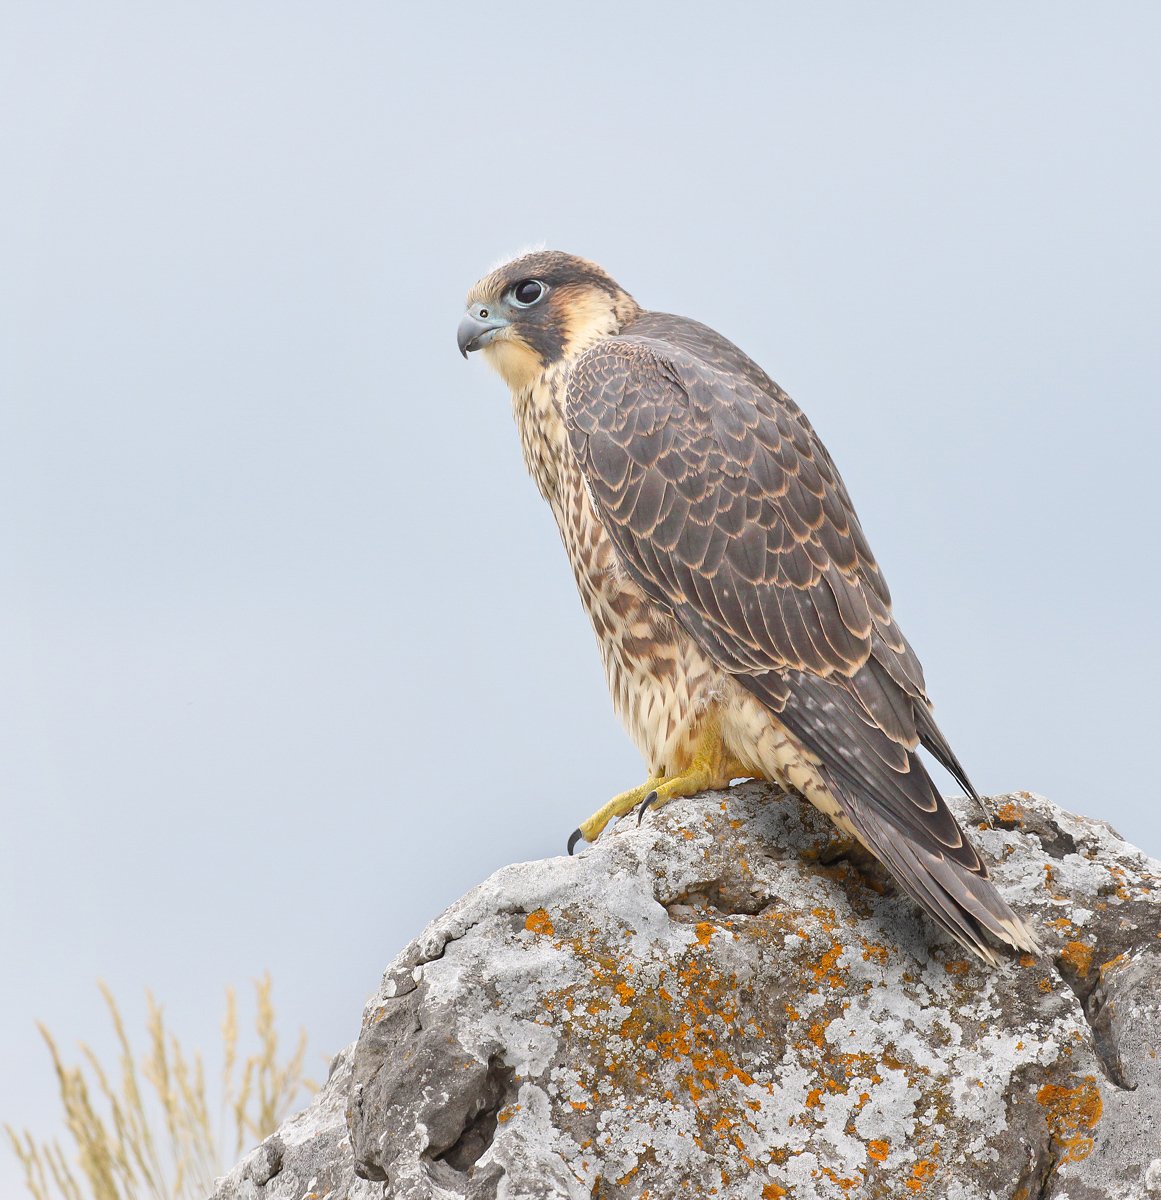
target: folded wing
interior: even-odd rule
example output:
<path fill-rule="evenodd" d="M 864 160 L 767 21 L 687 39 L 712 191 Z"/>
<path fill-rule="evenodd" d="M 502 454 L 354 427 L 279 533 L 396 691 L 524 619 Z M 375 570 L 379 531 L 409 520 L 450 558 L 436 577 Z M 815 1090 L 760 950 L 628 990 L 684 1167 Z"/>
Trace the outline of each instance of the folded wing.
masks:
<path fill-rule="evenodd" d="M 936 791 L 915 750 L 924 743 L 973 796 L 970 782 L 932 719 L 919 663 L 892 616 L 887 589 L 834 465 L 801 411 L 753 362 L 712 330 L 680 318 L 650 313 L 621 336 L 600 342 L 579 359 L 570 375 L 564 410 L 572 447 L 623 567 L 653 600 L 667 608 L 698 645 L 764 703 L 823 763 L 829 783 L 868 846 L 888 865 L 902 885 L 958 938 L 980 944 L 976 924 L 1017 945 L 1031 940 L 987 880 L 987 870 Z"/>

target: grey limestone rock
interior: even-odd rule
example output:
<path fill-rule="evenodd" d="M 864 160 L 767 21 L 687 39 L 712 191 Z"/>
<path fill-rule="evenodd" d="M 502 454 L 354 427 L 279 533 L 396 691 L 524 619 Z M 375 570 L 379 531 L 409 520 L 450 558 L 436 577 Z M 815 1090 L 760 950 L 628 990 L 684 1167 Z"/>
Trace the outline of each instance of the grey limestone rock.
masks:
<path fill-rule="evenodd" d="M 447 910 L 398 956 L 365 1009 L 360 1037 L 338 1058 L 324 1091 L 221 1181 L 213 1200 L 385 1198 L 404 1200 L 717 1197 L 750 1200 L 879 1197 L 937 1200 L 1145 1200 L 1161 1194 L 1161 867 L 1100 822 L 1076 817 L 1027 792 L 998 798 L 993 829 L 968 802 L 952 803 L 994 865 L 993 875 L 1016 909 L 1036 921 L 1046 951 L 990 971 L 940 935 L 877 867 L 804 802 L 756 784 L 669 805 L 638 828 L 625 821 L 577 859 L 557 858 L 502 869 Z"/>

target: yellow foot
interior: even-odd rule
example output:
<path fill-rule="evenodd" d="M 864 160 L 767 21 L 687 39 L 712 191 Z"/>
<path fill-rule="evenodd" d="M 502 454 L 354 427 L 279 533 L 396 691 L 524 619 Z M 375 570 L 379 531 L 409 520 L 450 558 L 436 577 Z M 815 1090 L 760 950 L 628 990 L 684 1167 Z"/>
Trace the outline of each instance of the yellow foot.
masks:
<path fill-rule="evenodd" d="M 716 721 L 706 723 L 699 738 L 693 760 L 685 770 L 673 776 L 658 775 L 641 785 L 616 796 L 574 830 L 568 841 L 568 854 L 572 854 L 578 841 L 593 842 L 613 818 L 624 816 L 635 808 L 639 809 L 638 824 L 647 809 L 658 807 L 676 798 L 690 797 L 709 789 L 727 787 L 733 778 L 744 776 L 750 773 L 725 754 Z"/>
<path fill-rule="evenodd" d="M 619 794 L 612 799 L 577 828 L 570 836 L 568 843 L 568 854 L 573 854 L 577 842 L 582 839 L 591 843 L 596 839 L 612 819 L 623 816 L 644 802 L 659 786 L 666 782 L 665 776 L 655 776 L 642 785 Z"/>

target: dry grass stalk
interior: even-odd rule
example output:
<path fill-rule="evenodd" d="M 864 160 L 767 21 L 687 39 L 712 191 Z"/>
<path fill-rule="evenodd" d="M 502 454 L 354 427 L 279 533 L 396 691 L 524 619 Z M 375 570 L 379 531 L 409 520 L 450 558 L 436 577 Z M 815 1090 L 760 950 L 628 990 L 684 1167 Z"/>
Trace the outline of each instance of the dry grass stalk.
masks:
<path fill-rule="evenodd" d="M 318 1086 L 304 1078 L 305 1032 L 287 1062 L 279 1063 L 276 1024 L 269 975 L 255 982 L 257 1047 L 242 1063 L 237 1087 L 239 1030 L 236 996 L 230 988 L 222 1026 L 223 1050 L 220 1111 L 212 1118 L 202 1058 L 186 1056 L 176 1037 L 167 1031 L 161 1007 L 148 995 L 147 1050 L 135 1058 L 119 1008 L 106 986 L 100 985 L 118 1042 L 118 1080 L 114 1080 L 89 1047 L 81 1045 L 83 1066 L 67 1066 L 49 1030 L 39 1027 L 53 1062 L 73 1155 L 68 1155 L 60 1141 L 37 1142 L 29 1132 L 4 1126 L 13 1150 L 22 1164 L 27 1191 L 34 1200 L 198 1200 L 212 1192 L 213 1182 L 249 1141 L 259 1141 L 275 1130 L 300 1094 Z"/>

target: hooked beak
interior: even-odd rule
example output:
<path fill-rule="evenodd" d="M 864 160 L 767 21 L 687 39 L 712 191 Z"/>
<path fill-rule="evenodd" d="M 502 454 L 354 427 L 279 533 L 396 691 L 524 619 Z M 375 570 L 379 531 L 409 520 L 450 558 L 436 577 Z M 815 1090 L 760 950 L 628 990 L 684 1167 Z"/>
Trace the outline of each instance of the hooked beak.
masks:
<path fill-rule="evenodd" d="M 490 342 L 499 332 L 510 324 L 509 320 L 483 305 L 475 305 L 464 314 L 459 324 L 457 332 L 457 341 L 460 352 L 466 359 L 470 352 L 477 350 Z"/>

